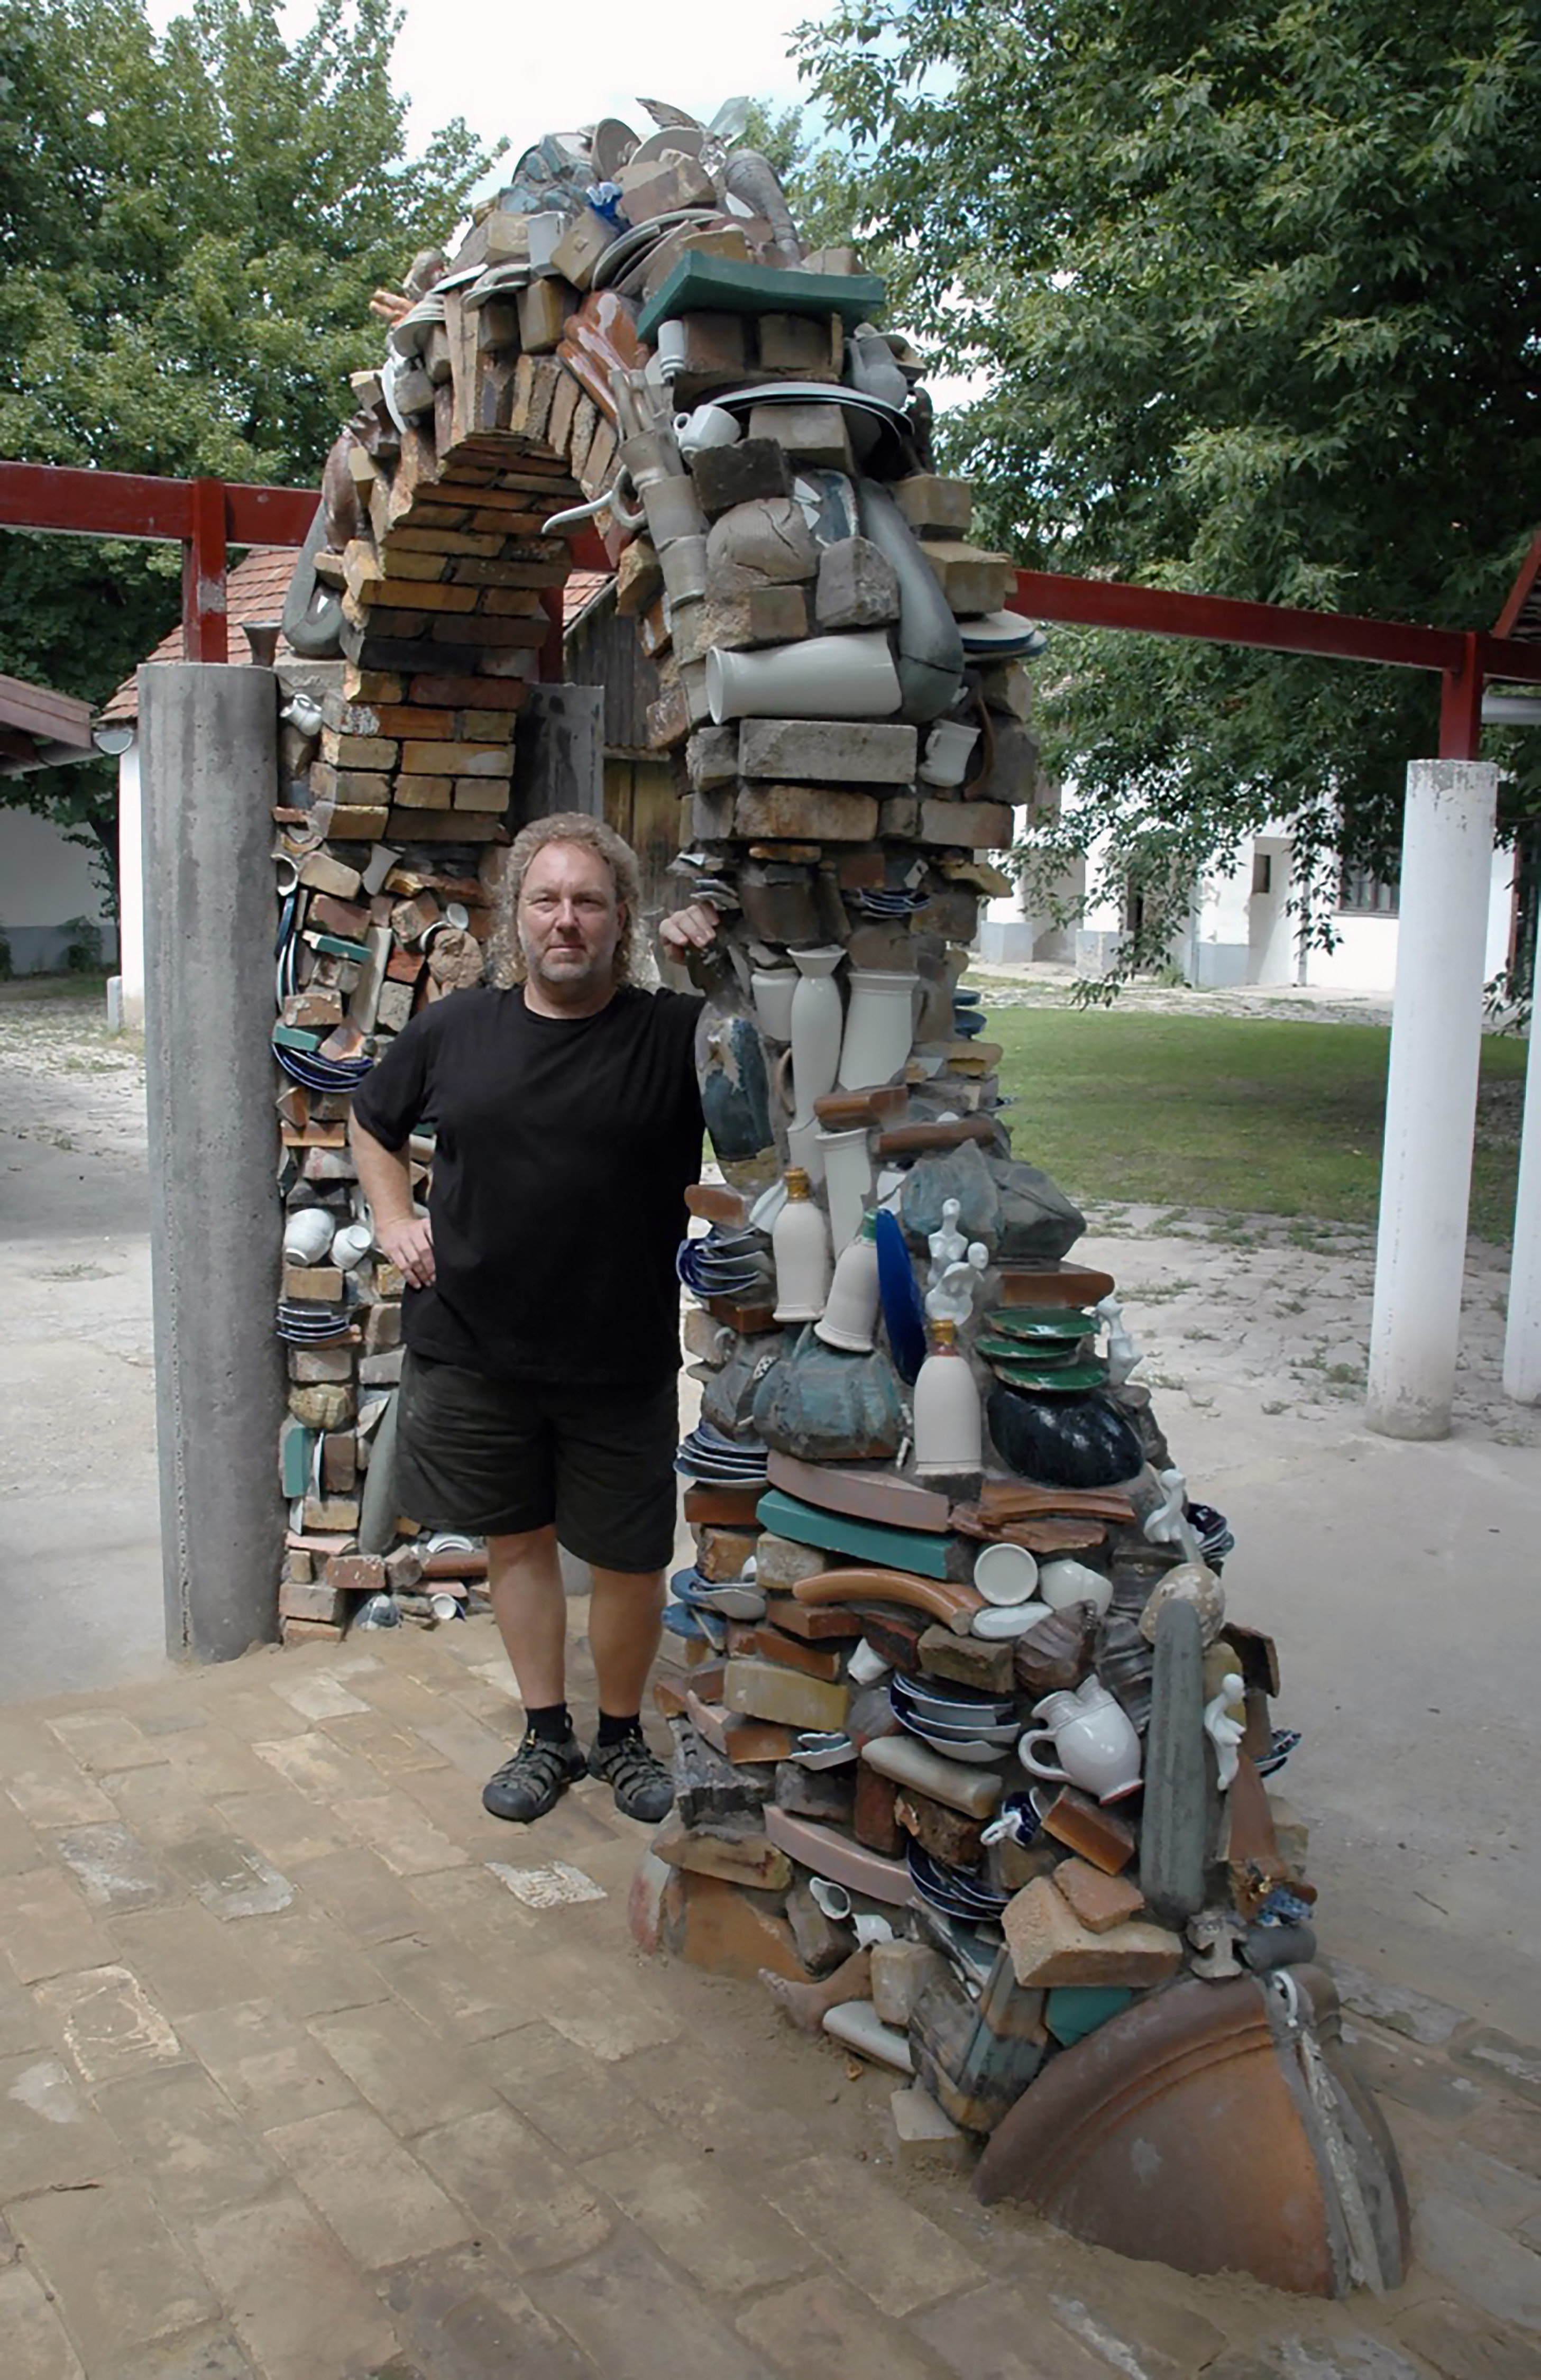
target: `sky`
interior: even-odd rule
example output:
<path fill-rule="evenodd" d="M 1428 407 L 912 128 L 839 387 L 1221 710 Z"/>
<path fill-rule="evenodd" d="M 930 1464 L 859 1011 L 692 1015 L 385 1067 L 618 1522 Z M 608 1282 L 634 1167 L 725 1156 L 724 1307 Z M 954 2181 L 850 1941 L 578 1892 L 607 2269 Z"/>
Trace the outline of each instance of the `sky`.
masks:
<path fill-rule="evenodd" d="M 541 135 L 616 115 L 642 136 L 654 128 L 637 102 L 637 92 L 667 101 L 706 122 L 727 99 L 744 94 L 782 109 L 799 101 L 798 77 L 787 55 L 792 27 L 825 13 L 829 0 L 666 0 L 656 7 L 642 0 L 406 0 L 404 24 L 394 54 L 394 85 L 410 99 L 409 145 L 419 150 L 433 131 L 457 115 L 486 140 L 507 136 L 515 156 Z M 311 0 L 291 0 L 280 19 L 291 41 L 314 15 Z M 148 15 L 158 30 L 186 9 L 186 0 L 148 0 Z"/>

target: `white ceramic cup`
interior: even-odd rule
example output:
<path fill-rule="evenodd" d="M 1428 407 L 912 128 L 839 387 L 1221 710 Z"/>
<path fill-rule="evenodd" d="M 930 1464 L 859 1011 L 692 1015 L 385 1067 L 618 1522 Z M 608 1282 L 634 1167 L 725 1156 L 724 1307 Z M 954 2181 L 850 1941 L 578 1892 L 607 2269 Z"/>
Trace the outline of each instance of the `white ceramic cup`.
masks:
<path fill-rule="evenodd" d="M 314 1207 L 297 1210 L 286 1216 L 284 1232 L 284 1254 L 290 1263 L 302 1266 L 315 1265 L 331 1248 L 336 1228 L 334 1215 L 325 1208 Z"/>
<path fill-rule="evenodd" d="M 681 455 L 686 458 L 710 448 L 728 446 L 737 443 L 742 435 L 741 426 L 735 416 L 722 407 L 708 404 L 697 407 L 692 411 L 676 413 L 673 421 L 674 434 Z"/>
<path fill-rule="evenodd" d="M 962 784 L 974 747 L 978 740 L 979 729 L 957 722 L 942 721 L 931 729 L 916 775 L 927 783 L 948 787 Z"/>

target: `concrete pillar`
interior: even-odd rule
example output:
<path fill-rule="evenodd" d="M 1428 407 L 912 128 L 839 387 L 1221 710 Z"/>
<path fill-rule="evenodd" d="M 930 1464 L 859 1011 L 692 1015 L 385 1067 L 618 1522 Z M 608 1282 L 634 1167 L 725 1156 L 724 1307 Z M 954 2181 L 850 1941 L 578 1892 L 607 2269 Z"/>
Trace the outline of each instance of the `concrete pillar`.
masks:
<path fill-rule="evenodd" d="M 148 666 L 139 672 L 145 905 L 146 1048 L 156 1385 L 166 1641 L 173 1658 L 223 1659 L 273 1636 L 285 1523 L 275 1464 L 285 1393 L 282 1351 L 273 1332 L 281 1257 L 272 1051 L 275 910 L 270 854 L 276 775 L 276 678 L 257 667 L 177 663 Z"/>
<path fill-rule="evenodd" d="M 1523 1404 L 1541 1404 L 1541 1026 L 1533 1011 L 1527 1062 L 1502 1381 L 1508 1395 Z"/>
<path fill-rule="evenodd" d="M 140 794 L 140 751 L 137 736 L 118 761 L 118 856 L 120 1018 L 122 1026 L 136 1031 L 144 1024 L 144 917 L 142 831 Z"/>
<path fill-rule="evenodd" d="M 1456 1366 L 1480 1052 L 1485 952 L 1498 771 L 1490 763 L 1439 760 L 1413 762 L 1408 770 L 1395 984 L 1368 1378 L 1368 1426 L 1395 1439 L 1427 1439 L 1448 1436 Z"/>

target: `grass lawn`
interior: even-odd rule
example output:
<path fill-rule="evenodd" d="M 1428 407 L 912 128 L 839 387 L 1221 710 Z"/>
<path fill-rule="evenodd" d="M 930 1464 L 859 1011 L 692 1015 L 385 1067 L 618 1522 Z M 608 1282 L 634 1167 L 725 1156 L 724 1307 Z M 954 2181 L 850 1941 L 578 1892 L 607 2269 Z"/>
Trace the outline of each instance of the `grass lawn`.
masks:
<path fill-rule="evenodd" d="M 1074 1198 L 1273 1215 L 1325 1222 L 1373 1224 L 1377 1213 L 1389 1036 L 1385 1027 L 1225 1016 L 1207 1017 L 1028 1007 L 991 1009 L 986 986 L 987 1037 L 1001 1044 L 1001 1089 L 1017 1102 L 1008 1112 L 1015 1154 L 1040 1165 Z M 1485 1038 L 1470 1228 L 1479 1238 L 1508 1244 L 1511 1228 L 1526 1044 L 1513 1037 Z"/>
<path fill-rule="evenodd" d="M 0 980 L 0 1003 L 27 1005 L 55 1001 L 91 1001 L 99 1006 L 105 1016 L 106 972 L 70 972 L 25 975 Z"/>

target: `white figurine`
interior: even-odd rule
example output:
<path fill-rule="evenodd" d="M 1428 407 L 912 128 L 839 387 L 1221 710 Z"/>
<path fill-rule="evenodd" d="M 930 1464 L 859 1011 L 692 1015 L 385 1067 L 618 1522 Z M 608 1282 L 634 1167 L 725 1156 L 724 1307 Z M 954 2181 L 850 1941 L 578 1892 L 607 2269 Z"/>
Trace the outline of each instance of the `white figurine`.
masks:
<path fill-rule="evenodd" d="M 1162 1501 L 1144 1519 L 1143 1533 L 1150 1543 L 1170 1543 L 1180 1547 L 1184 1561 L 1202 1564 L 1203 1557 L 1199 1541 L 1185 1514 L 1186 1488 L 1183 1474 L 1173 1466 L 1155 1474 L 1162 1493 Z"/>
<path fill-rule="evenodd" d="M 942 1226 L 927 1240 L 931 1258 L 924 1303 L 927 1314 L 934 1321 L 951 1321 L 960 1330 L 970 1318 L 980 1281 L 989 1262 L 989 1252 L 982 1242 L 966 1243 L 957 1228 L 960 1202 L 949 1197 L 942 1206 Z"/>
<path fill-rule="evenodd" d="M 1244 1937 L 1244 1928 L 1230 1911 L 1208 1909 L 1196 1913 L 1186 1925 L 1186 1937 L 1195 1952 L 1192 1972 L 1196 1978 L 1206 1981 L 1226 1980 L 1240 1974 L 1243 1971 L 1235 1954 L 1238 1943 Z"/>
<path fill-rule="evenodd" d="M 1112 1390 L 1122 1386 L 1144 1361 L 1144 1355 L 1122 1321 L 1122 1305 L 1117 1295 L 1110 1293 L 1098 1303 L 1094 1310 L 1107 1328 L 1105 1358 L 1108 1367 L 1108 1384 Z"/>
<path fill-rule="evenodd" d="M 1204 1726 L 1216 1750 L 1219 1791 L 1227 1792 L 1237 1773 L 1240 1744 L 1245 1730 L 1245 1723 L 1231 1715 L 1230 1706 L 1241 1701 L 1244 1694 L 1244 1680 L 1238 1672 L 1229 1672 L 1222 1678 L 1220 1689 L 1205 1706 Z"/>

